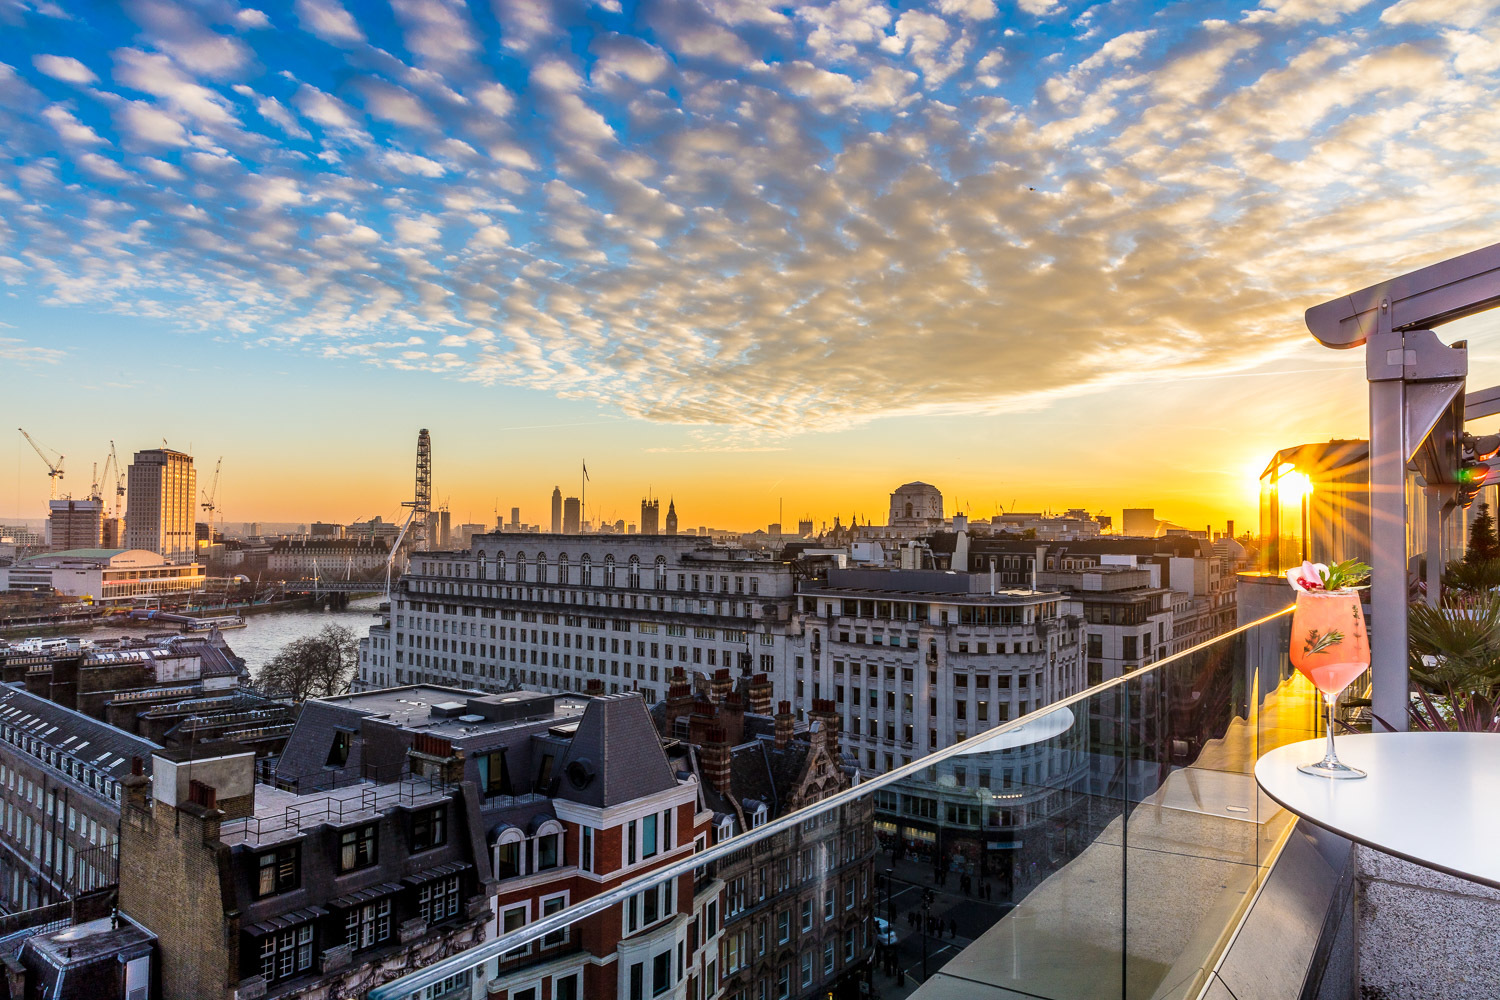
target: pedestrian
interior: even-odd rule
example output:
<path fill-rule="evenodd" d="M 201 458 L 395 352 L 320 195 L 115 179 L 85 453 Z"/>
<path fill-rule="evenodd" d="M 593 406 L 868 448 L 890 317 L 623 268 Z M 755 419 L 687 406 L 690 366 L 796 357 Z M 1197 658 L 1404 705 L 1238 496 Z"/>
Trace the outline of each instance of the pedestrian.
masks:
<path fill-rule="evenodd" d="M 950 938 L 956 938 L 957 929 L 956 920 L 951 918 L 949 919 L 949 934 Z"/>

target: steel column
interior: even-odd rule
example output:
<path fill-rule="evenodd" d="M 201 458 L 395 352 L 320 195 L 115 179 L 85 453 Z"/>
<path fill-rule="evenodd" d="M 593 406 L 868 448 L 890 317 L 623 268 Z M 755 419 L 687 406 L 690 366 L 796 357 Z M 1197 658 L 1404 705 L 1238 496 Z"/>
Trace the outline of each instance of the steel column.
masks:
<path fill-rule="evenodd" d="M 1403 434 L 1405 394 L 1398 361 L 1396 378 L 1370 380 L 1370 420 L 1371 434 L 1369 479 L 1371 520 L 1372 706 L 1374 715 L 1386 722 L 1375 721 L 1376 730 L 1406 730 L 1409 697 L 1407 638 L 1407 511 L 1405 487 L 1405 443 Z M 1384 337 L 1372 337 L 1366 349 L 1373 355 L 1379 351 L 1383 361 L 1388 342 Z"/>
<path fill-rule="evenodd" d="M 1439 604 L 1442 571 L 1445 564 L 1443 531 L 1445 519 L 1444 510 L 1446 499 L 1441 491 L 1429 486 L 1423 492 L 1426 511 L 1426 602 L 1429 607 L 1437 608 Z"/>

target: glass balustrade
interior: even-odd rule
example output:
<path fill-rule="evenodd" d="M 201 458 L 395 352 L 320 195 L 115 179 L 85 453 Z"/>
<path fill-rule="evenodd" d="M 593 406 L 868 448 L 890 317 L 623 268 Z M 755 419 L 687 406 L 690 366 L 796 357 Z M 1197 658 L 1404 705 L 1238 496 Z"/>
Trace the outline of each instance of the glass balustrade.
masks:
<path fill-rule="evenodd" d="M 1257 791 L 1252 771 L 1258 757 L 1278 745 L 1320 737 L 1319 695 L 1287 662 L 1289 609 L 1101 684 L 884 774 L 862 776 L 853 786 L 738 835 L 665 856 L 649 872 L 611 874 L 607 860 L 571 879 L 567 899 L 539 891 L 502 858 L 488 941 L 370 990 L 372 1000 L 505 997 L 509 1000 L 578 1000 L 605 985 L 621 1000 L 793 1000 L 811 994 L 877 996 L 900 982 L 930 998 L 944 994 L 1145 1000 L 1196 997 L 1290 832 L 1293 818 Z"/>

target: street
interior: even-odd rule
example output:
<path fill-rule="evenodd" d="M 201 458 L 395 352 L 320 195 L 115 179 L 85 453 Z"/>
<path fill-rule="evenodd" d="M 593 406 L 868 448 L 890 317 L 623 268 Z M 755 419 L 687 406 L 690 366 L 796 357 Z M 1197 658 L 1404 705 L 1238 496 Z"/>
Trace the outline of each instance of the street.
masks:
<path fill-rule="evenodd" d="M 896 946 L 898 974 L 894 979 L 885 974 L 883 964 L 877 960 L 874 984 L 882 1000 L 898 1000 L 911 994 L 923 980 L 923 936 L 920 925 L 923 888 L 931 889 L 934 898 L 927 913 L 942 923 L 942 933 L 926 936 L 928 978 L 1013 908 L 1011 902 L 987 901 L 977 898 L 977 889 L 966 896 L 961 890 L 959 876 L 950 874 L 944 887 L 935 885 L 931 866 L 921 862 L 903 860 L 892 866 L 887 855 L 877 860 L 877 872 L 883 877 L 885 868 L 894 867 L 895 880 L 888 911 L 886 894 L 883 889 L 876 899 L 876 915 L 888 919 L 898 938 Z M 912 924 L 911 916 L 914 912 L 918 923 Z"/>

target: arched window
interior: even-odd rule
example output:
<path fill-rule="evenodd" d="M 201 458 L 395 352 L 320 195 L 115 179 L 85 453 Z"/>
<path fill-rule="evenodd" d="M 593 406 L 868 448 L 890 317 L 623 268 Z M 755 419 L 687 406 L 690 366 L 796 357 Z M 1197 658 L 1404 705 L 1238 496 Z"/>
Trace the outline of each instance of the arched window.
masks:
<path fill-rule="evenodd" d="M 580 586 L 592 586 L 593 581 L 592 574 L 592 564 L 590 555 L 586 553 L 581 556 L 580 563 Z"/>
<path fill-rule="evenodd" d="M 615 587 L 615 561 L 613 555 L 611 554 L 605 556 L 604 571 L 604 587 Z"/>
<path fill-rule="evenodd" d="M 640 561 L 638 556 L 632 555 L 629 560 L 628 567 L 628 579 L 627 586 L 633 589 L 640 587 Z"/>
<path fill-rule="evenodd" d="M 496 556 L 496 568 L 495 579 L 502 580 L 506 580 L 507 564 L 507 559 L 503 552 L 499 552 Z"/>
<path fill-rule="evenodd" d="M 526 866 L 528 851 L 524 832 L 519 828 L 506 823 L 500 828 L 493 847 L 493 869 L 497 878 L 511 878 L 526 874 Z"/>
<path fill-rule="evenodd" d="M 548 582 L 548 567 L 547 558 L 545 553 L 538 553 L 536 557 L 536 581 L 544 584 Z"/>
<path fill-rule="evenodd" d="M 477 559 L 477 576 L 481 579 L 487 579 L 487 558 L 484 552 L 479 552 Z"/>
<path fill-rule="evenodd" d="M 515 574 L 514 578 L 517 583 L 525 582 L 527 577 L 527 564 L 525 552 L 517 552 L 515 559 Z"/>
<path fill-rule="evenodd" d="M 913 505 L 910 501 L 905 504 L 905 516 L 908 520 L 913 517 Z"/>
<path fill-rule="evenodd" d="M 569 585 L 569 560 L 566 553 L 561 553 L 558 558 L 558 583 L 564 586 Z"/>
<path fill-rule="evenodd" d="M 655 590 L 662 590 L 666 589 L 667 583 L 667 564 L 664 556 L 658 556 L 655 561 L 654 586 Z"/>

